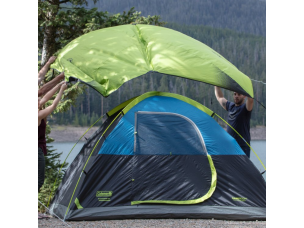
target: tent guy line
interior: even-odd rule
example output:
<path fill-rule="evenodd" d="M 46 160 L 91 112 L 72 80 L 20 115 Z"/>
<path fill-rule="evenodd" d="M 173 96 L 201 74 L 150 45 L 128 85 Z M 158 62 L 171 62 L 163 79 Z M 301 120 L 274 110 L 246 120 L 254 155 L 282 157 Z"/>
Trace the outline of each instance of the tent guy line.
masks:
<path fill-rule="evenodd" d="M 60 219 L 59 215 L 58 217 L 55 213 L 53 213 L 58 219 L 64 223 L 64 225 L 66 225 L 70 227 L 73 227 L 71 226 L 61 219 Z M 40 202 L 38 198 L 38 202 L 42 205 L 49 211 L 50 211 L 50 209 L 44 205 L 41 201 Z"/>
<path fill-rule="evenodd" d="M 266 85 L 267 84 L 262 81 L 260 81 L 253 79 L 249 78 L 253 81 L 254 81 L 262 83 Z"/>

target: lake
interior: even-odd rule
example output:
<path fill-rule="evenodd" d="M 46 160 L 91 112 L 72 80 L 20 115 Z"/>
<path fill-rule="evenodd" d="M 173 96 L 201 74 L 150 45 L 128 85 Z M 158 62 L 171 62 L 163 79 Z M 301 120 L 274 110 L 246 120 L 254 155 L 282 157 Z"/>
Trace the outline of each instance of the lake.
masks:
<path fill-rule="evenodd" d="M 72 148 L 74 146 L 75 142 L 54 142 L 50 144 L 55 149 L 57 149 L 57 152 L 63 152 L 60 158 L 60 161 L 64 161 L 66 157 Z M 251 141 L 251 146 L 260 158 L 266 168 L 266 141 L 264 140 L 259 140 L 257 141 Z M 68 158 L 66 162 L 71 163 L 74 159 L 83 146 L 84 142 L 79 142 L 75 147 Z M 254 153 L 251 150 L 251 161 L 253 162 L 260 172 L 264 171 L 264 169 L 262 165 Z M 266 171 L 263 175 L 263 176 L 266 180 Z"/>

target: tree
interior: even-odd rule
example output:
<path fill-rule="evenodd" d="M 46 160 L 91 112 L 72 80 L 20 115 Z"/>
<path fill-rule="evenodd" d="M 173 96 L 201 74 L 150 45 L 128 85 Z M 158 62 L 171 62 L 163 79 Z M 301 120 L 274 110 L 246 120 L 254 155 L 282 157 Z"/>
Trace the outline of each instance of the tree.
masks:
<path fill-rule="evenodd" d="M 84 6 L 88 4 L 88 0 L 38 0 L 38 56 L 41 55 L 40 67 L 44 65 L 48 59 L 62 48 L 68 43 L 74 39 L 86 33 L 99 29 L 120 25 L 134 23 L 164 25 L 159 16 L 151 16 L 145 17 L 141 16 L 141 12 L 136 12 L 133 7 L 127 12 L 124 11 L 123 14 L 117 14 L 111 15 L 107 12 L 98 11 L 97 8 L 87 9 Z M 45 183 L 42 187 L 38 197 L 43 203 L 47 203 L 47 199 L 46 195 L 52 191 L 52 184 L 55 180 L 54 178 L 57 174 L 58 168 L 62 164 L 58 160 L 60 154 L 55 152 L 51 147 L 48 147 L 48 154 L 46 157 L 46 174 Z M 61 101 L 53 113 L 64 112 L 70 109 L 71 105 L 75 105 L 75 101 L 79 94 L 83 93 L 86 87 L 78 83 L 72 85 L 65 91 L 62 102 Z M 75 123 L 79 124 L 80 120 L 86 124 L 89 118 L 85 114 L 75 118 Z M 53 79 L 56 75 L 53 71 L 49 71 L 44 80 L 45 83 Z M 62 175 L 59 175 L 55 189 L 59 186 Z M 52 99 L 46 103 L 46 107 L 52 103 Z M 50 132 L 50 127 L 48 126 L 47 136 Z M 48 138 L 47 144 L 53 140 Z M 93 0 L 94 4 L 99 0 Z"/>
<path fill-rule="evenodd" d="M 48 58 L 61 48 L 74 39 L 88 32 L 103 28 L 132 23 L 133 22 L 143 24 L 153 24 L 162 26 L 166 23 L 160 21 L 160 16 L 153 16 L 143 17 L 140 12 L 135 11 L 133 6 L 128 12 L 123 11 L 123 14 L 117 14 L 111 15 L 107 12 L 98 11 L 97 8 L 87 9 L 82 6 L 88 4 L 88 0 L 46 0 L 48 1 L 38 0 L 38 47 L 42 53 L 41 65 L 44 65 Z M 99 0 L 92 0 L 95 3 Z"/>
<path fill-rule="evenodd" d="M 38 196 L 39 201 L 43 203 L 46 206 L 49 200 L 49 196 L 53 197 L 55 190 L 59 187 L 60 181 L 63 177 L 63 172 L 59 173 L 58 171 L 59 171 L 62 165 L 63 165 L 63 170 L 66 166 L 67 168 L 68 163 L 62 164 L 59 160 L 60 155 L 61 157 L 62 152 L 57 154 L 56 150 L 52 149 L 52 146 L 47 146 L 47 149 L 48 153 L 45 157 L 45 179 L 44 184 L 41 188 L 39 193 Z M 38 205 L 38 210 L 45 213 L 45 209 L 43 205 L 39 204 Z M 46 140 L 48 144 L 54 141 L 53 139 L 47 136 Z M 47 135 L 49 134 L 51 129 L 49 125 L 47 125 L 46 131 Z M 57 179 L 55 187 L 54 184 L 56 179 Z"/>
<path fill-rule="evenodd" d="M 152 24 L 161 26 L 165 24 L 164 22 L 160 21 L 160 17 L 158 15 L 145 17 L 141 16 L 141 12 L 135 11 L 134 7 L 127 12 L 125 12 L 112 15 L 107 12 L 99 11 L 95 8 L 91 9 L 87 9 L 83 6 L 88 4 L 88 0 L 38 0 L 38 48 L 41 59 L 40 65 L 43 66 L 50 56 L 57 52 L 68 43 L 74 39 L 86 33 L 99 29 L 120 25 L 133 23 L 146 24 Z M 70 86 L 66 91 L 65 102 L 59 105 L 55 112 L 60 112 L 67 111 L 74 102 L 77 96 L 83 92 L 85 88 L 83 85 L 77 85 Z M 45 82 L 53 79 L 56 75 L 51 72 L 48 72 Z M 95 3 L 99 0 L 92 0 Z"/>

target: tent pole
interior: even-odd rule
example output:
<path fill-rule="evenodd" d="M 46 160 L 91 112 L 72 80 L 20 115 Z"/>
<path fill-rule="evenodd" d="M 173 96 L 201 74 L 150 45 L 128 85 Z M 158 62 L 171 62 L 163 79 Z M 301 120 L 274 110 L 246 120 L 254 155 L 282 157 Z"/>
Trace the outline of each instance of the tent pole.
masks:
<path fill-rule="evenodd" d="M 259 160 L 263 167 L 264 167 L 264 168 L 266 172 L 266 168 L 263 163 L 259 157 L 253 149 L 241 135 L 229 124 L 222 118 L 217 114 L 216 113 L 214 114 L 218 117 L 223 121 L 233 130 L 241 137 L 250 148 L 254 153 Z"/>
<path fill-rule="evenodd" d="M 88 162 L 91 157 L 91 156 L 99 142 L 104 135 L 112 124 L 117 118 L 121 113 L 122 115 L 122 110 L 113 120 L 105 130 L 98 140 L 90 154 L 85 164 L 79 177 L 75 187 L 71 198 L 65 214 L 65 218 L 67 214 L 68 213 L 70 205 L 72 201 L 73 197 L 75 193 L 79 182 L 83 172 L 84 172 L 85 169 L 87 164 L 88 164 Z"/>

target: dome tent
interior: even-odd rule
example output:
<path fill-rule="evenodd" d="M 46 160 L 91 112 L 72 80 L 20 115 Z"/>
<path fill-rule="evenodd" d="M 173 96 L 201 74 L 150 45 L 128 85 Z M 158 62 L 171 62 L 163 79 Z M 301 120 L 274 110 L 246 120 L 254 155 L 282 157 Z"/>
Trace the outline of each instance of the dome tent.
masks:
<path fill-rule="evenodd" d="M 108 117 L 102 126 L 90 137 L 74 160 L 68 168 L 50 206 L 51 212 L 67 220 L 123 219 L 128 218 L 208 218 L 242 220 L 266 220 L 266 183 L 262 176 L 237 143 L 213 118 L 214 113 L 204 106 L 190 99 L 177 94 L 158 92 L 150 92 L 125 102 L 107 113 Z"/>

